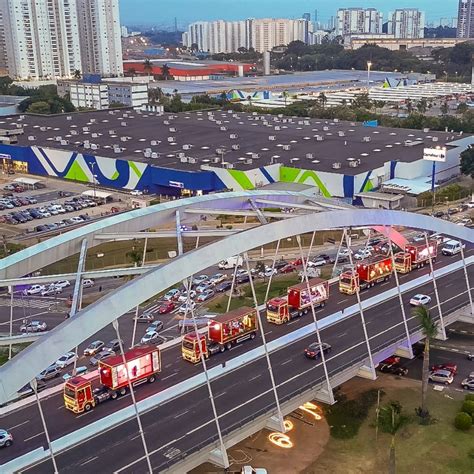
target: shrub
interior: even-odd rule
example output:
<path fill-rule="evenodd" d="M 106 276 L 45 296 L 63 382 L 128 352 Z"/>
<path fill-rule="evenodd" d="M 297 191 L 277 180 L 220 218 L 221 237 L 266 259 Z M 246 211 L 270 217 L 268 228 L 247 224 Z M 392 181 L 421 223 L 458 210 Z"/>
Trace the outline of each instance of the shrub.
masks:
<path fill-rule="evenodd" d="M 466 431 L 470 429 L 472 424 L 472 418 L 469 414 L 464 412 L 459 412 L 456 416 L 454 420 L 454 424 L 457 429 L 460 430 Z"/>
<path fill-rule="evenodd" d="M 463 402 L 462 408 L 462 412 L 464 412 L 470 415 L 471 417 L 474 416 L 474 401 L 470 400 L 467 400 Z"/>
<path fill-rule="evenodd" d="M 474 401 L 474 394 L 466 394 L 465 399 L 465 401 Z"/>

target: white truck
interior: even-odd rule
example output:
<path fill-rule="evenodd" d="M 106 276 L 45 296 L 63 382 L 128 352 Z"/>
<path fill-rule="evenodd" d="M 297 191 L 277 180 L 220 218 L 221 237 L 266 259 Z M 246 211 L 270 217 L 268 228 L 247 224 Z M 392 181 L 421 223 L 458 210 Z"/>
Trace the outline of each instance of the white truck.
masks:
<path fill-rule="evenodd" d="M 240 256 L 233 256 L 221 261 L 218 265 L 219 269 L 227 270 L 229 269 L 233 269 L 237 266 L 238 267 L 242 266 L 243 262 L 243 258 Z"/>
<path fill-rule="evenodd" d="M 449 240 L 443 244 L 441 251 L 443 255 L 452 256 L 453 256 L 461 252 L 461 249 L 465 249 L 465 245 L 460 242 L 456 240 Z"/>

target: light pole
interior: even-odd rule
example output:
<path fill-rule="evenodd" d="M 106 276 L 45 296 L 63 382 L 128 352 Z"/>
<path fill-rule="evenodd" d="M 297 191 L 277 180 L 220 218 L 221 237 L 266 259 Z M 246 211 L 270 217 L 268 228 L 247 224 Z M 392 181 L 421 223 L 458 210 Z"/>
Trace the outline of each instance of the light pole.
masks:
<path fill-rule="evenodd" d="M 370 84 L 370 74 L 372 63 L 373 62 L 369 61 L 367 63 L 367 94 L 369 94 Z"/>
<path fill-rule="evenodd" d="M 94 162 L 90 162 L 89 165 L 90 163 L 92 174 L 93 182 L 93 186 L 94 202 L 96 199 L 96 186 L 95 188 L 96 181 L 96 177 L 97 177 L 94 173 L 96 163 Z"/>

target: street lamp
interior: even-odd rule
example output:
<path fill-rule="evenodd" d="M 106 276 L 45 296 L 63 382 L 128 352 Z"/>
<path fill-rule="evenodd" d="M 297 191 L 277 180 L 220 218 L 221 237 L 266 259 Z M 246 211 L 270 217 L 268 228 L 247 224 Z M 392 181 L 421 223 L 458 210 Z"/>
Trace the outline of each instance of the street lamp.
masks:
<path fill-rule="evenodd" d="M 370 82 L 370 72 L 372 64 L 371 60 L 370 62 L 369 60 L 367 63 L 367 94 L 369 94 Z"/>
<path fill-rule="evenodd" d="M 95 167 L 96 163 L 94 162 L 90 162 L 89 164 L 91 167 L 92 174 L 93 180 L 93 184 L 94 202 L 96 199 L 96 181 L 97 175 L 94 174 Z"/>

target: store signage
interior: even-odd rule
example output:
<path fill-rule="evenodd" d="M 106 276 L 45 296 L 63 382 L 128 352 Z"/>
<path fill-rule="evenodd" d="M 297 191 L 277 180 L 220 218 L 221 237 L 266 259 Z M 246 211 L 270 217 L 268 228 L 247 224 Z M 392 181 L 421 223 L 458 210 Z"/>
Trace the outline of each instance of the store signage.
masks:
<path fill-rule="evenodd" d="M 177 188 L 184 189 L 184 183 L 180 182 L 173 181 L 169 181 L 169 186 L 172 187 Z"/>
<path fill-rule="evenodd" d="M 447 151 L 445 147 L 439 147 L 437 148 L 426 148 L 424 149 L 423 158 L 425 160 L 439 162 L 445 162 L 446 160 L 446 153 Z"/>

